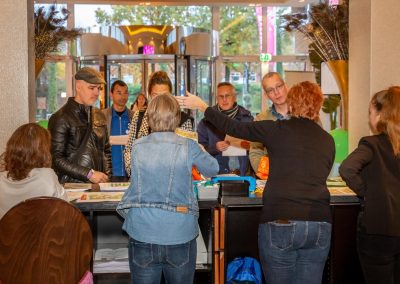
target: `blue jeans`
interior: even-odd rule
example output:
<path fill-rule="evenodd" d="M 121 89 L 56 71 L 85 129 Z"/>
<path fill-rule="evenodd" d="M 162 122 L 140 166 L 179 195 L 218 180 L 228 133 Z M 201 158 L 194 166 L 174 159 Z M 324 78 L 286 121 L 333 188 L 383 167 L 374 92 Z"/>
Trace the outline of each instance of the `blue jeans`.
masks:
<path fill-rule="evenodd" d="M 193 283 L 196 263 L 196 258 L 197 250 L 196 239 L 183 244 L 173 245 L 159 245 L 141 242 L 130 238 L 129 243 L 129 261 L 132 283 L 137 284 L 160 284 L 162 272 L 164 274 L 165 282 L 167 284 L 184 284 Z"/>
<path fill-rule="evenodd" d="M 258 240 L 260 258 L 266 283 L 271 284 L 292 284 L 296 283 L 319 284 L 321 283 L 323 271 L 330 247 L 331 233 L 331 224 L 324 222 L 298 221 L 289 220 L 288 224 L 276 222 L 270 222 L 259 225 Z"/>

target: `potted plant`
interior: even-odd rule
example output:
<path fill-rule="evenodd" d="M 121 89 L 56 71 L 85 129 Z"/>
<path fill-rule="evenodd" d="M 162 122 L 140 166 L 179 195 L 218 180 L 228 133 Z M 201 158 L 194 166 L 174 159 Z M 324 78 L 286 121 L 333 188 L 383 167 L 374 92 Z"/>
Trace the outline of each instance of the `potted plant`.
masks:
<path fill-rule="evenodd" d="M 343 3 L 339 5 L 330 5 L 328 0 L 324 0 L 322 3 L 312 6 L 308 12 L 302 13 L 287 14 L 282 16 L 283 20 L 283 28 L 289 32 L 298 32 L 310 41 L 309 48 L 310 55 L 317 56 L 322 61 L 326 62 L 334 76 L 340 89 L 342 106 L 343 106 L 343 127 L 346 131 L 348 127 L 348 47 L 349 43 L 348 36 L 349 25 L 348 10 L 348 4 L 347 0 L 343 0 Z"/>
<path fill-rule="evenodd" d="M 45 6 L 41 6 L 35 9 L 34 15 L 35 33 L 34 37 L 35 51 L 35 75 L 38 76 L 44 64 L 46 58 L 51 53 L 59 51 L 59 46 L 61 42 L 74 40 L 82 33 L 80 29 L 74 29 L 68 30 L 65 25 L 70 13 L 66 8 L 58 9 L 56 5 L 54 4 L 46 8 Z"/>

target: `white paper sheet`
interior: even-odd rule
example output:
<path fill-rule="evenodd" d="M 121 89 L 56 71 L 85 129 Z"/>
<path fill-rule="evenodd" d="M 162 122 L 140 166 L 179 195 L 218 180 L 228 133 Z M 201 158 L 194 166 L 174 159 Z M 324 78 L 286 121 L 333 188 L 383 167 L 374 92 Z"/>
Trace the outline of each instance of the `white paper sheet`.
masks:
<path fill-rule="evenodd" d="M 227 141 L 231 144 L 230 145 L 226 150 L 222 152 L 222 156 L 246 156 L 247 154 L 247 150 L 241 147 L 241 143 L 246 140 L 244 140 L 227 135 L 225 137 L 225 141 Z"/>
<path fill-rule="evenodd" d="M 226 150 L 222 152 L 222 156 L 246 156 L 247 154 L 247 153 L 246 149 L 239 147 L 233 146 L 229 146 Z"/>

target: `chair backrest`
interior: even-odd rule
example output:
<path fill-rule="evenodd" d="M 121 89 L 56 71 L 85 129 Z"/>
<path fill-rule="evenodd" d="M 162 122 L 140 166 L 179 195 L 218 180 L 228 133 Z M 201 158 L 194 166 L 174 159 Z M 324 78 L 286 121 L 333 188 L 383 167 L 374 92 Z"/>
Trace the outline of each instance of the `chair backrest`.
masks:
<path fill-rule="evenodd" d="M 84 215 L 74 206 L 63 200 L 50 197 L 41 197 L 27 200 L 16 205 L 6 213 L 0 221 L 0 280 L 3 284 L 16 283 L 78 283 L 81 278 L 90 267 L 93 251 L 93 241 L 90 227 Z"/>

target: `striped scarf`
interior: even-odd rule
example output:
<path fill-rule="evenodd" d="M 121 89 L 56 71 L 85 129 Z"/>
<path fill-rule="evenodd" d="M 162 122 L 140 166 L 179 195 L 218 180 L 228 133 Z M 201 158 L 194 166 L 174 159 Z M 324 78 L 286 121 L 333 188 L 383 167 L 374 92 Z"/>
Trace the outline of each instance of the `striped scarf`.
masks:
<path fill-rule="evenodd" d="M 220 105 L 216 105 L 218 111 L 228 116 L 229 118 L 234 119 L 236 116 L 239 110 L 239 107 L 237 103 L 235 102 L 232 108 L 228 110 L 223 110 L 218 106 Z"/>

